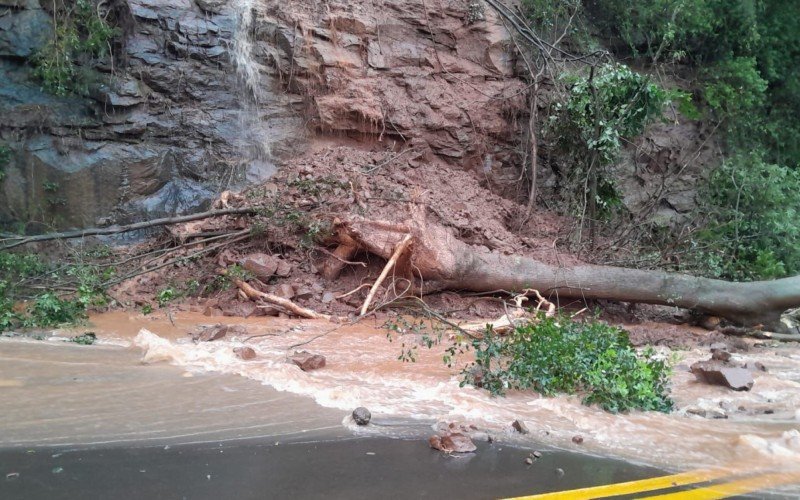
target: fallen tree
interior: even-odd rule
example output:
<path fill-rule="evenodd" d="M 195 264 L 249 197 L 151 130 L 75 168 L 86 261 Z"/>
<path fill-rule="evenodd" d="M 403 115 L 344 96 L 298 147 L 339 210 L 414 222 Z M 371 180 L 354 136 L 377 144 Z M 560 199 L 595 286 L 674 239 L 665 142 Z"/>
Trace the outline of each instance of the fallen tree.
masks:
<path fill-rule="evenodd" d="M 607 299 L 630 302 L 678 306 L 722 317 L 747 326 L 762 326 L 769 330 L 781 330 L 780 317 L 786 310 L 800 306 L 800 276 L 770 281 L 740 283 L 658 271 L 646 271 L 606 266 L 584 265 L 569 267 L 552 266 L 523 256 L 494 253 L 471 246 L 456 238 L 445 227 L 427 222 L 422 206 L 413 205 L 411 221 L 400 223 L 354 218 L 335 221 L 336 239 L 351 254 L 354 241 L 359 249 L 387 259 L 395 259 L 395 271 L 414 283 L 416 293 L 423 294 L 446 289 L 482 292 L 500 290 L 517 293 L 534 288 L 553 301 L 562 298 Z M 399 256 L 394 253 L 402 243 L 408 248 Z"/>

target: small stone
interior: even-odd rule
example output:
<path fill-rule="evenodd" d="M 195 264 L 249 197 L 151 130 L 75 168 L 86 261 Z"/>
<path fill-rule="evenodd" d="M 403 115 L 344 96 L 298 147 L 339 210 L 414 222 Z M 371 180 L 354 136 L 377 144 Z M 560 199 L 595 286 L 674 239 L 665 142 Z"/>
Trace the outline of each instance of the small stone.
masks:
<path fill-rule="evenodd" d="M 244 346 L 239 347 L 235 347 L 233 350 L 234 354 L 239 358 L 243 360 L 248 360 L 255 359 L 257 355 L 255 351 L 250 347 Z"/>
<path fill-rule="evenodd" d="M 723 350 L 717 350 L 712 352 L 712 359 L 724 362 L 727 362 L 731 360 L 731 355 L 732 354 L 727 351 Z"/>
<path fill-rule="evenodd" d="M 555 468 L 555 473 L 558 477 L 562 477 L 565 475 L 565 471 L 563 469 L 559 468 L 557 468 L 556 470 Z"/>
<path fill-rule="evenodd" d="M 306 351 L 299 352 L 295 352 L 290 360 L 304 371 L 309 371 L 323 368 L 326 364 L 326 359 L 324 356 L 316 354 L 312 354 Z"/>
<path fill-rule="evenodd" d="M 515 420 L 512 424 L 512 426 L 515 430 L 521 434 L 529 434 L 529 430 L 524 421 L 520 420 Z"/>
<path fill-rule="evenodd" d="M 367 408 L 363 407 L 357 407 L 352 413 L 352 417 L 356 424 L 360 426 L 364 426 L 370 423 L 371 417 L 371 413 Z"/>
<path fill-rule="evenodd" d="M 524 461 L 526 465 L 532 465 L 533 463 L 533 459 L 530 457 L 526 457 Z"/>
<path fill-rule="evenodd" d="M 292 299 L 295 295 L 294 287 L 286 282 L 275 287 L 274 294 L 280 297 L 287 299 Z"/>
<path fill-rule="evenodd" d="M 335 295 L 331 292 L 325 292 L 323 295 L 321 302 L 326 304 L 331 302 L 335 299 Z"/>
<path fill-rule="evenodd" d="M 428 441 L 430 447 L 437 450 L 444 451 L 442 445 L 441 441 L 441 437 L 437 435 L 435 435 L 430 437 Z"/>
<path fill-rule="evenodd" d="M 540 451 L 534 451 L 532 454 L 533 457 L 537 459 L 540 458 L 541 458 L 542 454 Z"/>
<path fill-rule="evenodd" d="M 584 438 L 580 435 L 576 435 L 572 437 L 572 442 L 579 445 L 583 443 L 584 442 Z"/>
<path fill-rule="evenodd" d="M 203 311 L 203 315 L 206 316 L 223 316 L 223 312 L 220 308 L 216 307 L 207 306 Z"/>
<path fill-rule="evenodd" d="M 20 474 L 17 472 L 6 473 L 6 479 L 9 480 L 14 480 L 18 478 L 19 478 Z"/>

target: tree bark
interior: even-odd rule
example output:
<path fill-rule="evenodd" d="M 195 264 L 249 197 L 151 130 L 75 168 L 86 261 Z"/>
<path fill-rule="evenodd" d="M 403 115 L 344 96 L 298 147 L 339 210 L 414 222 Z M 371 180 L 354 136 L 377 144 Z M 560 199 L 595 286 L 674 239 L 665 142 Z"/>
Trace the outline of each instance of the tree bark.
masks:
<path fill-rule="evenodd" d="M 582 265 L 571 267 L 554 266 L 522 256 L 496 254 L 473 247 L 455 238 L 446 228 L 426 221 L 421 208 L 417 207 L 411 221 L 402 224 L 356 219 L 339 223 L 338 230 L 365 250 L 388 260 L 396 247 L 410 233 L 414 239 L 407 275 L 421 282 L 420 288 L 464 290 L 482 292 L 496 290 L 519 292 L 529 289 L 539 290 L 548 299 L 561 298 L 607 299 L 622 301 L 678 306 L 720 316 L 745 325 L 764 325 L 769 328 L 779 328 L 781 314 L 791 308 L 800 307 L 800 276 L 770 281 L 739 283 L 659 271 L 645 271 L 606 266 Z"/>

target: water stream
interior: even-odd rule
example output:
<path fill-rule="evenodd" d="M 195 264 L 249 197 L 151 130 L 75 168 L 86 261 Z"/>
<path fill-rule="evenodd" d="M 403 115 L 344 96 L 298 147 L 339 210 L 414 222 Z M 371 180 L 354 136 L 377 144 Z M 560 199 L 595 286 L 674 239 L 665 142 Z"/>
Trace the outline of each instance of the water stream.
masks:
<path fill-rule="evenodd" d="M 671 390 L 679 410 L 670 414 L 632 412 L 616 416 L 581 404 L 576 397 L 545 398 L 524 391 L 494 398 L 478 388 L 459 387 L 458 370 L 443 365 L 440 351 L 422 349 L 415 364 L 398 361 L 399 344 L 390 342 L 377 322 L 342 326 L 324 322 L 281 319 L 247 320 L 209 317 L 187 312 L 172 313 L 171 317 L 115 312 L 92 317 L 91 329 L 101 338 L 99 345 L 83 347 L 64 343 L 6 340 L 0 342 L 4 370 L 0 371 L 1 390 L 23 393 L 36 387 L 36 380 L 21 380 L 13 375 L 13 363 L 35 362 L 43 360 L 42 345 L 49 349 L 42 370 L 63 370 L 66 381 L 77 363 L 90 369 L 93 356 L 111 356 L 125 360 L 124 369 L 97 382 L 98 390 L 85 400 L 83 412 L 113 404 L 121 409 L 159 407 L 158 392 L 150 394 L 140 386 L 141 396 L 118 395 L 137 392 L 128 388 L 129 371 L 151 383 L 169 369 L 174 386 L 163 394 L 181 394 L 179 382 L 216 374 L 234 374 L 247 383 L 257 382 L 280 392 L 307 396 L 324 408 L 336 410 L 335 424 L 356 406 L 366 406 L 377 416 L 396 424 L 359 430 L 345 422 L 353 431 L 393 436 L 414 433 L 440 420 L 474 423 L 505 441 L 523 444 L 536 442 L 673 469 L 726 465 L 763 467 L 800 461 L 800 351 L 795 347 L 756 349 L 736 356 L 739 361 L 761 361 L 770 371 L 757 374 L 754 389 L 744 394 L 701 384 L 685 369 L 692 361 L 709 357 L 706 350 L 681 351 Z M 2 414 L 13 431 L 2 436 L 7 442 L 36 440 L 42 425 L 59 426 L 59 420 L 27 422 L 15 419 L 14 413 L 27 411 L 23 406 L 5 408 Z M 193 343 L 188 334 L 200 325 L 229 322 L 243 325 L 246 330 L 213 342 Z M 250 385 L 248 390 L 218 388 L 233 404 L 254 405 L 241 425 L 258 424 L 259 390 Z M 303 349 L 326 356 L 327 367 L 306 373 L 287 361 L 287 354 Z M 729 418 L 721 420 L 696 417 L 682 411 L 690 406 L 728 408 Z M 77 396 L 68 393 L 70 385 L 37 388 L 41 397 L 48 401 Z M 255 360 L 243 361 L 233 353 L 234 346 L 250 345 L 258 353 Z M 522 418 L 532 431 L 526 437 L 513 432 L 509 423 Z M 576 434 L 585 438 L 581 446 L 571 443 Z M 212 399 L 192 404 L 219 406 Z M 72 335 L 82 330 L 59 332 L 60 337 Z M 274 397 L 275 391 L 264 393 L 267 399 Z M 209 421 L 198 421 L 199 428 Z"/>

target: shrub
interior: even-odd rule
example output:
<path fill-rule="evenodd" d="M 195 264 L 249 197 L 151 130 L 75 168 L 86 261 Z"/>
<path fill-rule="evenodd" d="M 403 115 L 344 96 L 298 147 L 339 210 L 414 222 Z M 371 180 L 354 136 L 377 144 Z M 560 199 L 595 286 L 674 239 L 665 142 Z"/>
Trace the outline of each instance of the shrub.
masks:
<path fill-rule="evenodd" d="M 800 273 L 800 171 L 765 162 L 759 153 L 737 156 L 727 161 L 711 175 L 704 193 L 707 205 L 704 209 L 709 219 L 698 239 L 702 249 L 701 264 L 714 275 L 731 279 L 744 280 L 777 278 Z"/>
<path fill-rule="evenodd" d="M 647 350 L 641 355 L 633 348 L 624 330 L 595 321 L 583 323 L 562 318 L 542 318 L 539 322 L 519 327 L 505 337 L 497 336 L 488 328 L 483 339 L 473 341 L 478 370 L 471 366 L 464 370 L 464 383 L 473 383 L 476 371 L 482 374 L 481 385 L 495 395 L 501 394 L 510 389 L 532 389 L 546 396 L 562 393 L 582 395 L 584 404 L 597 404 L 611 413 L 635 409 L 668 412 L 673 404 L 667 393 L 670 369 L 666 362 L 655 358 L 651 350 Z"/>
<path fill-rule="evenodd" d="M 86 94 L 92 77 L 87 69 L 94 59 L 105 56 L 109 48 L 109 43 L 119 33 L 102 18 L 89 0 L 76 0 L 72 6 L 63 5 L 58 15 L 59 21 L 54 30 L 52 39 L 35 55 L 32 61 L 35 69 L 35 73 L 42 81 L 45 90 L 59 96 L 65 96 L 73 93 Z"/>

